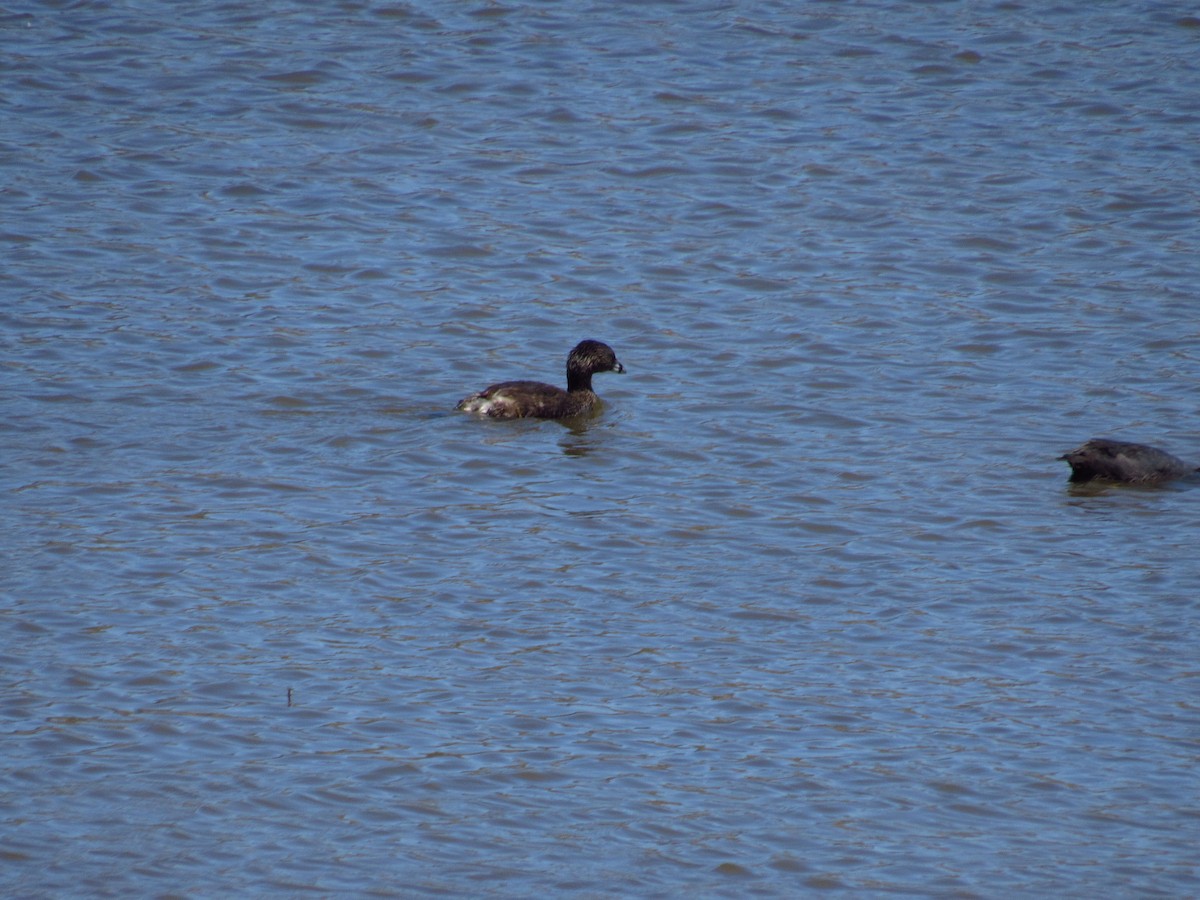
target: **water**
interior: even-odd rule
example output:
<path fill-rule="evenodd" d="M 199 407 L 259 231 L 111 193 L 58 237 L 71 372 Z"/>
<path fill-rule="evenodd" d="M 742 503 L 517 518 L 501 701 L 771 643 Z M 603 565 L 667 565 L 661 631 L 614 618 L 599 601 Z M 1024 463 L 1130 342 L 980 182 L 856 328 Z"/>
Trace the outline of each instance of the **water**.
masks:
<path fill-rule="evenodd" d="M 180 15 L 157 3 L 8 4 L 0 111 L 5 566 L 0 604 L 2 890 L 9 896 L 258 894 L 447 896 L 1188 895 L 1199 892 L 1196 487 L 1071 489 L 1058 454 L 1095 435 L 1149 441 L 1197 461 L 1199 20 L 1170 5 L 856 4 L 206 4 Z M 561 379 L 566 350 L 584 336 L 612 343 L 629 374 L 597 377 L 604 412 L 585 424 L 483 422 L 452 412 L 459 397 L 501 378 Z"/>

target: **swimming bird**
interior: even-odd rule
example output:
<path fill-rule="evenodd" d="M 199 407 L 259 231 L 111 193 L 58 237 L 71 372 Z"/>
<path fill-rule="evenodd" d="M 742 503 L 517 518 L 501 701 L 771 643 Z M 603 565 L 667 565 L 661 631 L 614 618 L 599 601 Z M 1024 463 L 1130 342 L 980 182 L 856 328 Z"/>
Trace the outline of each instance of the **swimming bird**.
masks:
<path fill-rule="evenodd" d="M 1070 482 L 1084 482 L 1096 479 L 1126 483 L 1143 484 L 1156 483 L 1183 477 L 1194 472 L 1197 468 L 1162 450 L 1143 444 L 1103 439 L 1093 439 L 1058 458 L 1068 462 L 1071 468 Z"/>
<path fill-rule="evenodd" d="M 494 384 L 461 400 L 457 405 L 457 409 L 494 418 L 510 419 L 531 417 L 549 419 L 562 419 L 585 415 L 593 410 L 599 398 L 592 389 L 592 374 L 604 372 L 624 373 L 625 369 L 610 346 L 595 340 L 583 340 L 570 351 L 567 360 L 567 390 L 552 385 L 534 381 L 511 381 Z"/>

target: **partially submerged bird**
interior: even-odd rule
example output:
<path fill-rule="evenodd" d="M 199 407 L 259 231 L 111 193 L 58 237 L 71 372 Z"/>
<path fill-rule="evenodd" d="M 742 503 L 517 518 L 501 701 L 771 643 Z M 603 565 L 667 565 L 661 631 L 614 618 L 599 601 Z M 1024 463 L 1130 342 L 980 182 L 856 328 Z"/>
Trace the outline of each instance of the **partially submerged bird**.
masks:
<path fill-rule="evenodd" d="M 562 419 L 584 415 L 591 412 L 599 399 L 592 389 L 592 374 L 609 371 L 623 373 L 625 369 L 609 346 L 596 340 L 584 340 L 572 349 L 567 359 L 567 390 L 549 384 L 532 381 L 511 381 L 494 384 L 479 392 L 465 398 L 457 404 L 457 409 L 494 418 L 511 419 L 529 417 L 551 419 Z"/>
<path fill-rule="evenodd" d="M 1162 450 L 1143 444 L 1103 439 L 1093 439 L 1058 458 L 1068 462 L 1071 468 L 1070 482 L 1085 482 L 1095 479 L 1134 484 L 1150 484 L 1183 477 L 1197 471 L 1197 468 Z"/>

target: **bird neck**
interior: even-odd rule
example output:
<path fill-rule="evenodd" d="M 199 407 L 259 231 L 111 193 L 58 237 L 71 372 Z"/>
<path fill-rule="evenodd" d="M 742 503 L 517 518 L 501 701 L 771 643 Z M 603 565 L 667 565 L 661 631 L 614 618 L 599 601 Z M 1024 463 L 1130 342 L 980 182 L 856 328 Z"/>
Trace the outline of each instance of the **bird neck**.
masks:
<path fill-rule="evenodd" d="M 576 371 L 568 368 L 567 375 L 567 388 L 568 392 L 591 391 L 592 387 L 592 373 L 585 371 Z"/>

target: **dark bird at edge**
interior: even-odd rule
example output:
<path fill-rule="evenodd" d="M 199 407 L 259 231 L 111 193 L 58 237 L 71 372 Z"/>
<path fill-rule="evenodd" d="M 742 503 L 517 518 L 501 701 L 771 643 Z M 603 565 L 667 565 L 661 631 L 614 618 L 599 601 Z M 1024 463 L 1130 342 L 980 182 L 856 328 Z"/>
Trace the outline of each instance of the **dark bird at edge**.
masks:
<path fill-rule="evenodd" d="M 1096 480 L 1133 484 L 1153 484 L 1187 476 L 1199 469 L 1164 451 L 1144 444 L 1106 439 L 1093 439 L 1058 458 L 1068 462 L 1071 468 L 1070 482 L 1085 482 Z"/>

